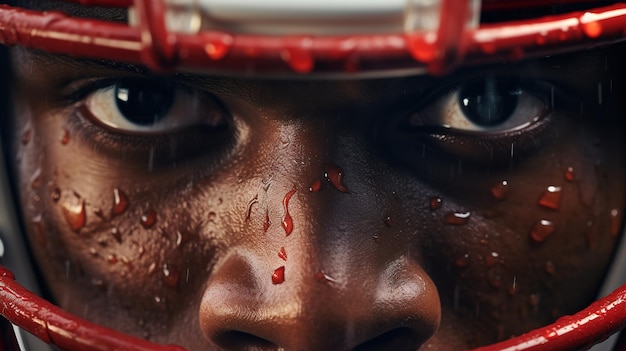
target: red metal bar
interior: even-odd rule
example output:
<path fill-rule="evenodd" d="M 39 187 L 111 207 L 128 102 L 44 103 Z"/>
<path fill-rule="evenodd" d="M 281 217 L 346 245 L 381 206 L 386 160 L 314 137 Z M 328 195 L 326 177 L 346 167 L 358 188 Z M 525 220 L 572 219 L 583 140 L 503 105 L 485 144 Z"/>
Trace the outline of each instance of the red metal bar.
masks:
<path fill-rule="evenodd" d="M 610 336 L 626 327 L 626 283 L 606 297 L 595 302 L 585 309 L 571 316 L 562 317 L 554 323 L 545 327 L 534 330 L 526 334 L 495 344 L 475 349 L 471 351 L 553 351 L 586 349 L 604 340 Z"/>
<path fill-rule="evenodd" d="M 185 351 L 181 347 L 173 345 L 159 345 L 100 326 L 74 316 L 30 292 L 17 283 L 9 271 L 0 266 L 0 305 L 4 306 L 0 311 L 0 313 L 12 323 L 21 327 L 45 342 L 52 344 L 64 350 L 105 351 Z"/>
<path fill-rule="evenodd" d="M 124 24 L 68 17 L 60 12 L 41 13 L 0 5 L 0 43 L 36 48 L 53 53 L 65 53 L 73 56 L 97 58 L 144 64 L 155 70 L 168 69 L 170 64 L 194 69 L 203 69 L 213 72 L 236 72 L 287 73 L 300 66 L 291 64 L 294 57 L 287 52 L 294 47 L 298 49 L 296 60 L 314 62 L 314 72 L 347 72 L 375 70 L 418 68 L 434 63 L 426 58 L 420 60 L 420 54 L 411 56 L 415 49 L 411 44 L 417 34 L 366 35 L 310 37 L 233 35 L 216 31 L 204 32 L 197 35 L 171 34 L 160 38 L 176 45 L 161 43 L 157 51 L 142 39 L 141 30 Z M 526 20 L 484 25 L 473 31 L 463 33 L 467 38 L 467 51 L 465 62 L 482 63 L 558 53 L 623 40 L 626 26 L 626 4 L 617 4 L 597 9 L 594 13 L 578 12 L 532 20 Z M 162 56 L 146 59 L 146 52 Z M 174 57 L 167 57 L 172 49 Z"/>

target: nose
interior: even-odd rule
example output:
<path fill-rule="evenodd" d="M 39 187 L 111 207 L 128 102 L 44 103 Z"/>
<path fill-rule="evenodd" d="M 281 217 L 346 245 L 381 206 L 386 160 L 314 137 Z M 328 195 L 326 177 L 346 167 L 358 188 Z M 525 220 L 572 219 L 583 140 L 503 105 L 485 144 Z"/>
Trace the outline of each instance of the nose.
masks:
<path fill-rule="evenodd" d="M 435 331 L 439 324 L 441 312 L 439 299 L 435 286 L 418 264 L 403 256 L 379 266 L 354 266 L 353 271 L 338 277 L 311 269 L 311 265 L 290 262 L 284 269 L 285 280 L 279 284 L 268 275 L 276 268 L 269 265 L 267 259 L 253 252 L 242 250 L 234 250 L 216 268 L 203 296 L 200 313 L 200 323 L 205 336 L 213 343 L 223 349 L 234 350 L 417 350 Z"/>

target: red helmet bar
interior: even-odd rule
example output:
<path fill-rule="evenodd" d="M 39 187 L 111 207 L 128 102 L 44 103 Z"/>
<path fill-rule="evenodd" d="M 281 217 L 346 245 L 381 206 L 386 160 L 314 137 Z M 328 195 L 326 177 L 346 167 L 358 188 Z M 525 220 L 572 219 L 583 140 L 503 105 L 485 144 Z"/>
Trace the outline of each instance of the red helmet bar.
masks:
<path fill-rule="evenodd" d="M 4 306 L 0 313 L 12 323 L 26 330 L 46 342 L 63 349 L 94 351 L 116 350 L 137 351 L 184 351 L 182 347 L 170 345 L 161 345 L 127 335 L 86 321 L 74 316 L 28 291 L 16 282 L 11 272 L 0 266 L 0 305 Z M 589 347 L 604 340 L 611 335 L 626 327 L 626 284 L 609 295 L 572 316 L 563 317 L 550 325 L 502 342 L 473 350 L 478 351 L 550 351 L 569 350 Z"/>
<path fill-rule="evenodd" d="M 318 36 L 264 36 L 245 34 L 232 34 L 219 31 L 205 31 L 195 34 L 170 33 L 165 28 L 163 1 L 134 1 L 140 24 L 135 28 L 126 24 L 70 17 L 60 12 L 38 12 L 0 5 L 0 43 L 7 45 L 20 45 L 53 53 L 64 53 L 74 56 L 122 61 L 146 65 L 155 70 L 192 69 L 215 73 L 251 72 L 276 74 L 293 72 L 304 73 L 370 73 L 428 69 L 434 73 L 440 73 L 452 67 L 462 59 L 469 64 L 493 62 L 545 55 L 624 40 L 626 24 L 626 4 L 618 4 L 597 8 L 589 12 L 577 12 L 535 19 L 483 25 L 476 29 L 468 29 L 458 24 L 465 23 L 469 11 L 443 11 L 454 6 L 455 0 L 444 1 L 441 22 L 434 42 L 432 33 L 408 33 L 369 35 Z M 109 0 L 80 0 L 84 4 L 112 4 Z M 116 6 L 128 5 L 129 0 L 116 0 Z"/>

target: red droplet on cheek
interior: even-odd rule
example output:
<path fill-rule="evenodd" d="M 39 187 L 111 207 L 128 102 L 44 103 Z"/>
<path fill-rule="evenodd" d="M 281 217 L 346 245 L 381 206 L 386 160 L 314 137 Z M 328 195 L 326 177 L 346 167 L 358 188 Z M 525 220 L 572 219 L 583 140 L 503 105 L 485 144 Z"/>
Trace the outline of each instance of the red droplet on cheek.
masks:
<path fill-rule="evenodd" d="M 70 227 L 72 231 L 78 232 L 86 223 L 86 217 L 85 204 L 84 200 L 80 198 L 76 193 L 71 200 L 65 201 L 62 204 L 62 211 L 65 218 Z"/>
<path fill-rule="evenodd" d="M 504 180 L 494 185 L 491 189 L 491 193 L 493 197 L 499 200 L 503 200 L 507 198 L 510 193 L 510 188 L 508 182 L 509 181 Z"/>
<path fill-rule="evenodd" d="M 454 262 L 454 264 L 455 266 L 460 268 L 468 266 L 470 262 L 469 261 L 469 255 L 470 254 L 466 253 L 465 254 L 457 258 Z"/>
<path fill-rule="evenodd" d="M 147 229 L 151 227 L 155 224 L 156 220 L 156 212 L 153 210 L 149 210 L 141 216 L 140 221 L 143 227 Z"/>
<path fill-rule="evenodd" d="M 343 181 L 343 171 L 340 167 L 336 165 L 331 163 L 326 165 L 324 177 L 338 190 L 344 193 L 348 193 L 350 192 L 348 188 L 344 186 Z"/>
<path fill-rule="evenodd" d="M 561 198 L 562 196 L 561 187 L 553 186 L 549 186 L 542 194 L 539 199 L 537 203 L 541 206 L 550 209 L 558 210 L 560 208 Z"/>
<path fill-rule="evenodd" d="M 163 264 L 163 282 L 168 286 L 172 288 L 177 288 L 179 284 L 180 276 L 180 275 L 179 271 L 167 264 Z"/>
<path fill-rule="evenodd" d="M 471 215 L 471 212 L 448 212 L 444 217 L 444 219 L 445 223 L 455 225 L 462 225 L 467 224 L 469 220 Z"/>
<path fill-rule="evenodd" d="M 612 209 L 610 212 L 610 218 L 611 216 L 610 223 L 610 233 L 612 236 L 616 236 L 620 233 L 621 225 L 621 217 L 619 214 L 619 210 L 617 209 Z"/>
<path fill-rule="evenodd" d="M 575 178 L 574 173 L 574 168 L 572 167 L 568 167 L 566 171 L 564 176 L 567 181 L 572 182 L 574 179 Z"/>
<path fill-rule="evenodd" d="M 314 181 L 309 188 L 309 191 L 312 192 L 319 192 L 321 189 L 321 180 L 318 179 Z"/>
<path fill-rule="evenodd" d="M 281 266 L 274 271 L 272 275 L 272 283 L 275 284 L 280 284 L 284 282 L 285 278 L 284 274 L 285 270 L 285 266 Z"/>
<path fill-rule="evenodd" d="M 64 128 L 63 133 L 60 142 L 63 145 L 67 145 L 70 141 L 70 134 L 69 130 L 65 129 Z"/>
<path fill-rule="evenodd" d="M 285 261 L 287 261 L 287 255 L 286 251 L 284 247 L 281 247 L 281 248 L 278 254 L 278 257 Z"/>
<path fill-rule="evenodd" d="M 499 254 L 496 252 L 492 252 L 485 257 L 485 263 L 487 267 L 492 267 L 499 263 L 500 261 Z"/>
<path fill-rule="evenodd" d="M 554 223 L 548 220 L 543 219 L 536 222 L 531 229 L 530 236 L 533 241 L 537 243 L 541 243 L 545 241 L 548 237 L 554 233 L 555 227 Z"/>
<path fill-rule="evenodd" d="M 289 207 L 288 209 L 290 199 L 296 191 L 296 189 L 293 189 L 287 193 L 283 199 L 282 204 L 283 204 L 284 214 L 282 221 L 282 225 L 285 231 L 287 236 L 288 236 L 292 233 L 294 225 L 293 224 L 293 220 L 289 212 Z"/>
<path fill-rule="evenodd" d="M 431 211 L 433 211 L 437 210 L 441 208 L 443 204 L 443 200 L 442 198 L 437 196 L 434 196 L 429 199 L 429 206 Z"/>
<path fill-rule="evenodd" d="M 112 212 L 113 216 L 116 216 L 121 214 L 125 212 L 128 207 L 129 203 L 128 196 L 122 191 L 117 188 L 116 187 L 113 191 L 114 196 L 114 200 Z"/>

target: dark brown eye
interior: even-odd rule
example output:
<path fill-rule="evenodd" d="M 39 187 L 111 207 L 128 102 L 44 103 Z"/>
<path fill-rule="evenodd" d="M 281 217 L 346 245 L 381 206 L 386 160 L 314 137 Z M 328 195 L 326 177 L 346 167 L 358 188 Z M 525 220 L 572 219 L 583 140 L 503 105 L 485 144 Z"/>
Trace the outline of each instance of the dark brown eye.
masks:
<path fill-rule="evenodd" d="M 506 122 L 513 114 L 517 108 L 522 92 L 519 88 L 508 82 L 491 78 L 464 85 L 457 95 L 459 107 L 467 119 L 476 125 L 482 127 L 493 127 Z"/>
<path fill-rule="evenodd" d="M 115 86 L 114 91 L 115 101 L 120 114 L 129 122 L 137 125 L 144 126 L 154 125 L 164 118 L 172 107 L 176 93 L 174 86 L 166 82 L 154 82 L 144 79 L 121 79 Z"/>

